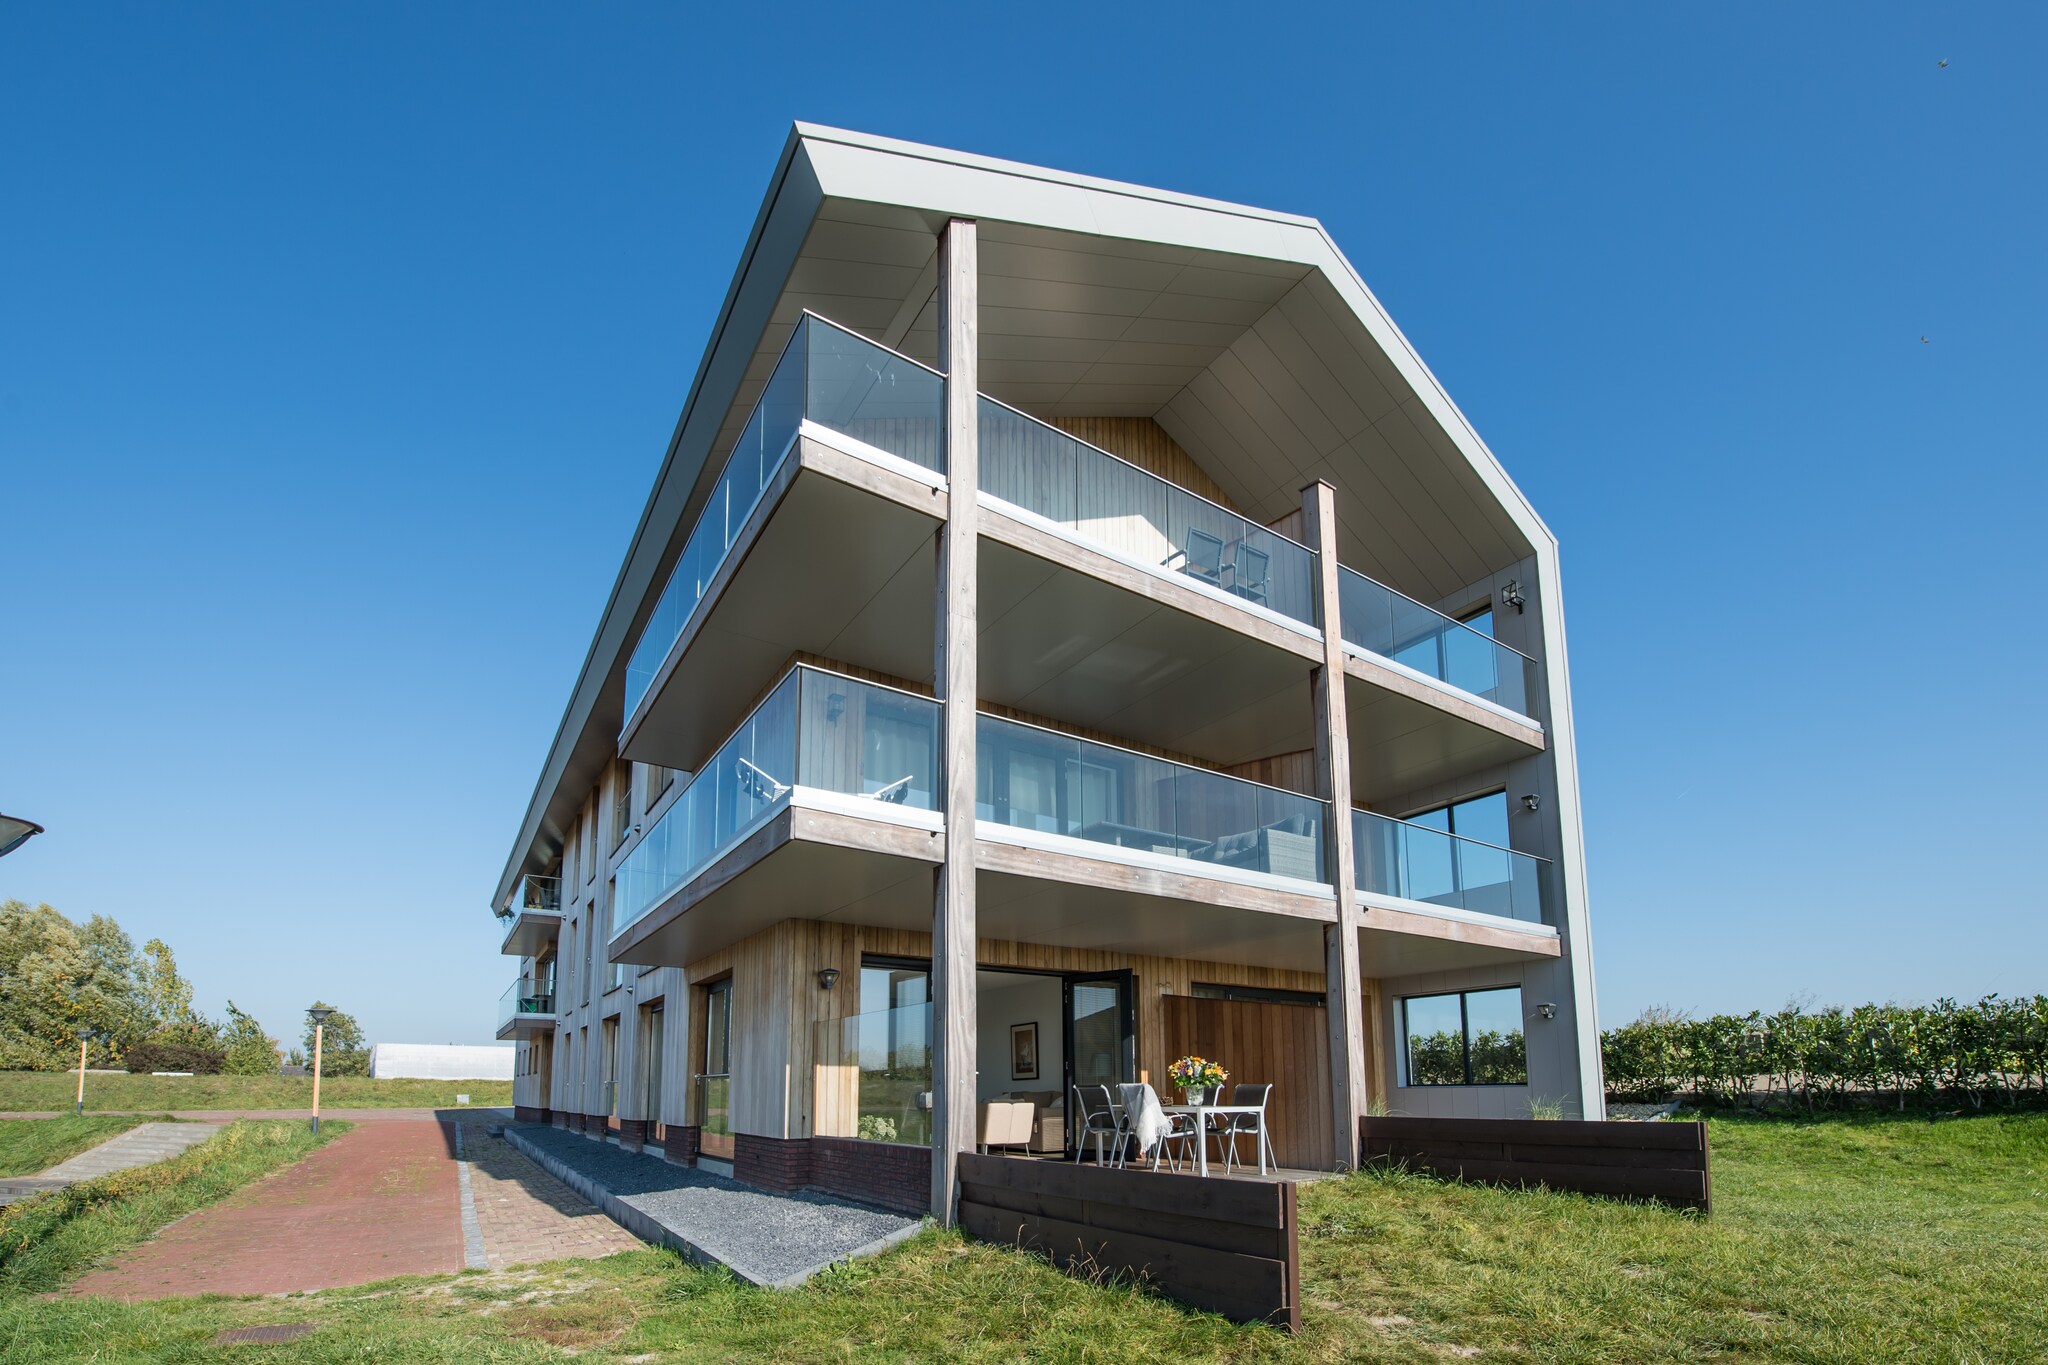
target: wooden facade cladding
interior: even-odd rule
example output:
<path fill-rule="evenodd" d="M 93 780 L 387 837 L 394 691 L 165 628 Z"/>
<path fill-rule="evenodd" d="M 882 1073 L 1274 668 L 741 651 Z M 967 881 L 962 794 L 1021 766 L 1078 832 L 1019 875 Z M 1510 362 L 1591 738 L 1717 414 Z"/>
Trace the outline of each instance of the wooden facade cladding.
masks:
<path fill-rule="evenodd" d="M 1337 1163 L 1333 1140 L 1327 1007 L 1169 995 L 1161 999 L 1163 1055 L 1173 1057 L 1194 1054 L 1225 1063 L 1236 1082 L 1274 1084 L 1266 1118 L 1276 1158 L 1283 1168 L 1328 1170 Z M 1239 1147 L 1239 1157 L 1257 1161 L 1248 1141 Z"/>
<path fill-rule="evenodd" d="M 1115 455 L 1190 492 L 1234 511 L 1239 511 L 1219 484 L 1151 417 L 1097 417 L 1057 416 L 1044 419 L 1050 426 Z"/>

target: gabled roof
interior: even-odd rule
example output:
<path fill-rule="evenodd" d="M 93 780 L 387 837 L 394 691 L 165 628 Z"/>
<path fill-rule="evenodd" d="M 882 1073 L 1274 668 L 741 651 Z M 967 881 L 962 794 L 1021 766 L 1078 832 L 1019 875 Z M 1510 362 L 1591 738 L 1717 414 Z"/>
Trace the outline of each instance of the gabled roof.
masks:
<path fill-rule="evenodd" d="M 1552 542 L 1548 530 L 1317 220 L 820 126 L 797 123 L 785 145 L 502 876 L 495 900 L 562 834 L 615 751 L 624 662 L 707 493 L 801 311 L 811 309 L 928 362 L 935 358 L 936 233 L 949 216 L 980 222 L 982 388 L 1038 416 L 1150 416 L 1205 468 L 1240 511 L 1270 522 L 1299 506 L 1299 488 L 1318 478 L 1337 488 L 1341 560 L 1426 601 L 1442 600 Z"/>

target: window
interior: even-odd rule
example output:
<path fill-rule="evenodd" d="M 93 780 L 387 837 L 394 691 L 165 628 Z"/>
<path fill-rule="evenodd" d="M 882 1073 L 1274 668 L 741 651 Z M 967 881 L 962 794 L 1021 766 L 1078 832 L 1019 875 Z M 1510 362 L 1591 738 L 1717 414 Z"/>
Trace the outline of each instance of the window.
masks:
<path fill-rule="evenodd" d="M 614 919 L 616 912 L 616 879 L 608 883 L 607 907 L 605 914 L 606 944 L 606 954 L 608 959 L 609 947 L 609 939 L 614 927 Z M 614 989 L 624 984 L 625 976 L 625 967 L 623 963 L 612 961 L 609 965 L 608 982 L 607 989 Z"/>
<path fill-rule="evenodd" d="M 657 765 L 641 765 L 643 787 L 642 806 L 643 814 L 651 810 L 674 783 L 678 770 Z"/>
<path fill-rule="evenodd" d="M 1315 1007 L 1323 1007 L 1327 1001 L 1322 993 L 1278 989 L 1196 982 L 1192 986 L 1192 997 L 1206 999 L 1288 1004 Z"/>
<path fill-rule="evenodd" d="M 1407 823 L 1455 836 L 1455 841 L 1423 837 L 1406 840 L 1406 897 L 1417 900 L 1465 904 L 1464 891 L 1504 884 L 1511 880 L 1508 799 L 1504 790 L 1408 816 Z"/>
<path fill-rule="evenodd" d="M 1413 997 L 1402 1000 L 1403 1057 L 1406 1086 L 1457 1085 L 1526 1085 L 1527 1074 L 1520 987 Z"/>
<path fill-rule="evenodd" d="M 621 763 L 614 771 L 611 817 L 612 821 L 612 848 L 614 853 L 628 836 L 633 828 L 631 794 L 631 763 Z"/>

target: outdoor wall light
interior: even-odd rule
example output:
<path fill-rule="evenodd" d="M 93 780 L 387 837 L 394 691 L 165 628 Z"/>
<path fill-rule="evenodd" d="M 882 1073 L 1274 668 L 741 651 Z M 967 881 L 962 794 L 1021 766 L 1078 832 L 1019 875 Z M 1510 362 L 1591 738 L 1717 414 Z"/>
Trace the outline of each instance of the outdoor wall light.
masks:
<path fill-rule="evenodd" d="M 828 967 L 819 970 L 816 975 L 821 989 L 830 991 L 834 989 L 841 974 L 838 968 Z"/>
<path fill-rule="evenodd" d="M 1509 580 L 1501 590 L 1500 596 L 1503 604 L 1514 608 L 1518 614 L 1524 611 L 1525 600 L 1518 580 Z"/>
<path fill-rule="evenodd" d="M 846 694 L 834 691 L 827 696 L 826 717 L 829 722 L 835 722 L 843 716 L 847 703 Z"/>
<path fill-rule="evenodd" d="M 1527 811 L 1534 813 L 1540 809 L 1541 801 L 1540 796 L 1533 794 L 1526 794 L 1521 797 L 1521 801 Z"/>
<path fill-rule="evenodd" d="M 1537 1004 L 1537 1011 L 1540 1017 L 1545 1020 L 1552 1020 L 1556 1017 L 1557 1007 L 1554 1003 L 1546 1002 Z"/>

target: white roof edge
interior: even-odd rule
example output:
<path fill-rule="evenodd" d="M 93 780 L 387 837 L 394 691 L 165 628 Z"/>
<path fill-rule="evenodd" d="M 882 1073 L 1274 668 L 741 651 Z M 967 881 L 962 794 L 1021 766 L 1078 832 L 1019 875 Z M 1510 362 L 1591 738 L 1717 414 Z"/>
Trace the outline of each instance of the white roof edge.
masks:
<path fill-rule="evenodd" d="M 673 474 L 675 457 L 721 348 L 739 297 L 800 151 L 805 154 L 823 197 L 870 201 L 1114 237 L 1177 242 L 1198 248 L 1298 264 L 1324 273 L 1485 484 L 1533 541 L 1556 547 L 1556 538 L 1318 219 L 800 121 L 791 128 L 714 323 L 675 427 L 540 774 L 491 904 L 502 903 L 524 866 L 545 810 L 602 683 L 625 648 L 624 634 L 640 602 L 620 616 L 622 593 L 647 537 L 653 511 Z M 909 176 L 926 180 L 911 197 L 891 193 L 869 157 L 893 158 Z M 599 666 L 600 646 L 616 632 L 617 649 Z M 1176 232 L 1164 238 L 1147 235 L 1170 221 Z M 975 180 L 981 193 L 957 199 Z M 837 147 L 855 154 L 834 156 L 827 149 Z"/>

